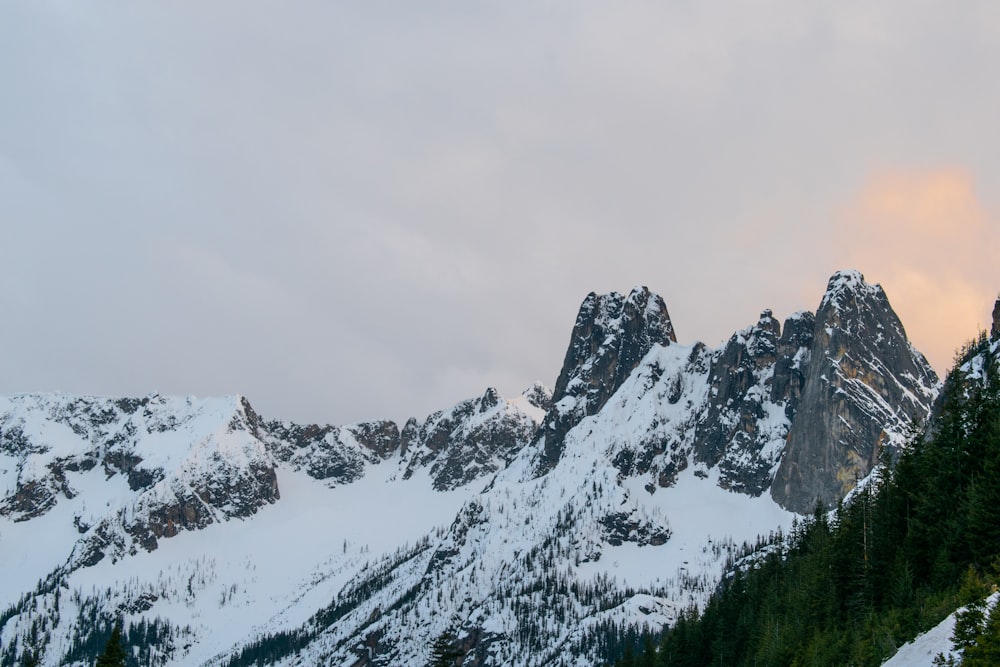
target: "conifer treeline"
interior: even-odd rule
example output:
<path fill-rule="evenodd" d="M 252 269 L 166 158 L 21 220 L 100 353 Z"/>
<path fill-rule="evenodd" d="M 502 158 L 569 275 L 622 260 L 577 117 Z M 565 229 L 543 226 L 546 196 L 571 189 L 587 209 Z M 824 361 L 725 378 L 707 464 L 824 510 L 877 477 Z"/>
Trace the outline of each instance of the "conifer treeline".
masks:
<path fill-rule="evenodd" d="M 830 517 L 818 507 L 813 516 L 795 527 L 785 539 L 780 536 L 744 559 L 701 612 L 689 609 L 663 637 L 658 648 L 618 660 L 617 666 L 732 666 L 879 665 L 918 633 L 936 624 L 961 604 L 972 602 L 997 581 L 1000 568 L 1000 370 L 990 352 L 990 342 L 984 334 L 964 349 L 945 384 L 939 413 L 927 433 L 913 438 L 911 444 L 878 480 L 842 503 Z M 999 641 L 1000 610 L 992 622 L 983 621 L 972 630 L 983 647 Z M 967 652 L 966 665 L 978 664 L 976 649 Z"/>

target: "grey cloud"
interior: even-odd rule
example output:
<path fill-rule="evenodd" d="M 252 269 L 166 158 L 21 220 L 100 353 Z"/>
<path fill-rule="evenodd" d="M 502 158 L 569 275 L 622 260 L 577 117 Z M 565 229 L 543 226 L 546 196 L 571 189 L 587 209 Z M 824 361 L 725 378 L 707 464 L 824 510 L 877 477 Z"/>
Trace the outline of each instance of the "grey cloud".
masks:
<path fill-rule="evenodd" d="M 961 164 L 972 171 L 985 194 L 1000 191 L 995 125 L 1000 99 L 989 63 L 1000 61 L 995 4 L 841 3 L 826 8 L 778 0 L 767 3 L 429 3 L 113 3 L 87 8 L 59 3 L 9 3 L 0 8 L 0 78 L 14 104 L 0 105 L 0 218 L 6 241 L 0 249 L 0 305 L 9 324 L 1 329 L 0 392 L 52 389 L 102 393 L 246 393 L 266 416 L 326 421 L 421 415 L 497 384 L 508 395 L 537 379 L 554 382 L 578 303 L 586 293 L 646 284 L 665 296 L 682 341 L 718 341 L 769 305 L 779 314 L 815 306 L 828 275 L 851 257 L 834 233 L 839 208 L 854 199 L 873 169 Z"/>

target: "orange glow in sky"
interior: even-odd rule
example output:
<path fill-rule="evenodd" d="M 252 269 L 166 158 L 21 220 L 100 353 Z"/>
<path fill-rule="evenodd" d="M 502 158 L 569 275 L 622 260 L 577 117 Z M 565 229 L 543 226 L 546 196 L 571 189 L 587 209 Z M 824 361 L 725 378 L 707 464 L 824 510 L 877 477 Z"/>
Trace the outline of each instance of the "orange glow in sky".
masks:
<path fill-rule="evenodd" d="M 896 170 L 873 174 L 858 197 L 843 213 L 843 237 L 852 245 L 847 254 L 858 268 L 862 268 L 868 281 L 881 283 L 915 346 L 926 355 L 937 371 L 943 374 L 951 366 L 956 350 L 979 330 L 989 328 L 993 303 L 997 297 L 996 268 L 999 248 L 997 214 L 987 210 L 977 195 L 973 176 L 961 167 L 931 170 Z"/>

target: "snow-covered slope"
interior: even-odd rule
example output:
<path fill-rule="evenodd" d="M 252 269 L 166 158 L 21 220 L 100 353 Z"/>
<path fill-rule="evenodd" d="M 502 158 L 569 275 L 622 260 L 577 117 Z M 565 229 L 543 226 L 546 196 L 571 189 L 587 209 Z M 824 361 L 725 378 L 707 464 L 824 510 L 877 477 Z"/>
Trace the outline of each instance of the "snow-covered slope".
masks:
<path fill-rule="evenodd" d="M 585 298 L 552 396 L 540 385 L 509 401 L 492 390 L 419 421 L 316 426 L 264 421 L 244 399 L 103 399 L 62 396 L 18 396 L 0 400 L 0 564 L 15 574 L 3 582 L 0 664 L 12 664 L 27 644 L 46 646 L 43 664 L 79 664 L 101 628 L 119 616 L 156 645 L 149 661 L 156 664 L 248 664 L 423 665 L 432 638 L 447 629 L 457 634 L 470 665 L 593 664 L 624 627 L 670 623 L 680 609 L 705 599 L 743 543 L 790 525 L 796 510 L 829 500 L 827 488 L 845 491 L 843 459 L 852 464 L 852 481 L 868 473 L 879 448 L 897 446 L 911 418 L 925 417 L 936 392 L 934 374 L 910 345 L 882 293 L 854 271 L 834 275 L 817 313 L 795 313 L 781 326 L 769 311 L 717 349 L 678 343 L 664 301 L 646 288 Z M 841 425 L 836 438 L 823 431 L 832 420 Z"/>
<path fill-rule="evenodd" d="M 965 609 L 964 607 L 957 610 L 942 621 L 936 626 L 899 648 L 895 655 L 883 664 L 883 667 L 935 667 L 935 658 L 940 655 L 945 658 L 956 657 L 953 648 L 954 644 L 952 637 L 956 623 L 956 615 Z M 1000 594 L 994 593 L 986 599 L 985 609 L 989 610 L 1000 601 Z"/>
<path fill-rule="evenodd" d="M 0 587 L 4 607 L 14 605 L 2 616 L 5 665 L 19 655 L 29 634 L 45 649 L 45 664 L 75 663 L 95 621 L 121 615 L 133 624 L 145 620 L 175 637 L 162 640 L 159 661 L 198 662 L 260 630 L 300 624 L 354 576 L 362 576 L 369 561 L 428 539 L 437 526 L 444 526 L 490 473 L 530 440 L 548 391 L 536 385 L 516 400 L 502 400 L 493 389 L 448 411 L 450 430 L 441 431 L 442 413 L 435 414 L 406 441 L 391 421 L 324 427 L 262 421 L 242 396 L 214 399 L 147 397 L 138 400 L 34 394 L 0 398 L 0 566 L 5 574 Z M 436 464 L 442 456 L 465 472 L 445 485 Z"/>
<path fill-rule="evenodd" d="M 550 411 L 534 441 L 480 494 L 466 503 L 445 535 L 399 564 L 386 560 L 380 577 L 391 584 L 371 587 L 370 597 L 325 625 L 320 617 L 301 629 L 307 645 L 297 656 L 287 655 L 283 664 L 423 664 L 431 638 L 448 629 L 463 638 L 474 665 L 592 665 L 611 629 L 634 624 L 657 628 L 672 621 L 681 608 L 704 600 L 716 584 L 726 562 L 759 535 L 788 528 L 795 515 L 783 509 L 765 492 L 778 469 L 803 396 L 811 393 L 809 374 L 825 385 L 830 374 L 814 372 L 814 364 L 851 357 L 864 371 L 846 378 L 860 387 L 825 404 L 818 398 L 809 403 L 814 414 L 832 414 L 850 424 L 857 440 L 871 448 L 899 443 L 910 419 L 927 416 L 937 380 L 920 355 L 911 351 L 899 327 L 888 332 L 893 345 L 909 351 L 908 364 L 899 375 L 870 350 L 867 332 L 878 328 L 883 310 L 854 309 L 864 320 L 843 319 L 844 329 L 836 329 L 829 315 L 794 314 L 782 329 L 767 310 L 757 323 L 737 333 L 719 350 L 677 344 L 662 300 L 639 287 L 629 295 L 588 296 L 582 305 Z M 851 272 L 834 276 L 822 303 L 861 303 L 882 292 Z M 920 399 L 891 406 L 878 388 L 891 383 Z M 834 449 L 840 441 L 822 437 Z"/>

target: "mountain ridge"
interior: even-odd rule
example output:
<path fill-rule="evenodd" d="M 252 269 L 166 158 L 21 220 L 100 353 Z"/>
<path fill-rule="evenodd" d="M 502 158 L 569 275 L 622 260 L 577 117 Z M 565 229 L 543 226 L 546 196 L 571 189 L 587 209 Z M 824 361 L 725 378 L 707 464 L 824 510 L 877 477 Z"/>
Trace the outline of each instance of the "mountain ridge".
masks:
<path fill-rule="evenodd" d="M 73 557 L 31 570 L 41 581 L 31 599 L 42 603 L 41 625 L 54 654 L 72 655 L 79 622 L 60 619 L 58 598 L 45 580 L 78 592 L 77 612 L 89 608 L 83 582 L 101 582 L 102 594 L 131 619 L 164 619 L 186 639 L 162 654 L 159 664 L 228 664 L 229 659 L 293 637 L 302 659 L 337 664 L 417 664 L 427 647 L 416 638 L 456 631 L 474 664 L 549 664 L 563 650 L 579 665 L 600 656 L 615 628 L 670 623 L 684 606 L 707 596 L 727 559 L 758 534 L 789 527 L 794 511 L 806 512 L 846 487 L 835 468 L 826 477 L 801 473 L 816 454 L 804 445 L 826 448 L 828 460 L 855 464 L 855 483 L 873 468 L 871 451 L 900 447 L 910 419 L 926 416 L 938 385 L 932 370 L 908 342 L 880 287 L 868 285 L 857 271 L 834 274 L 816 314 L 804 311 L 789 316 L 782 327 L 769 310 L 717 348 L 679 344 L 663 298 L 640 286 L 627 294 L 587 295 L 580 308 L 553 395 L 535 384 L 517 399 L 505 400 L 493 389 L 417 421 L 374 421 L 342 426 L 310 426 L 262 419 L 240 395 L 195 430 L 194 399 L 114 399 L 89 407 L 68 396 L 61 417 L 52 405 L 33 414 L 48 429 L 71 437 L 97 439 L 75 456 L 43 456 L 47 435 L 19 427 L 0 404 L 0 461 L 10 492 L 0 502 L 0 534 L 60 522 L 77 533 Z M 286 606 L 275 616 L 245 612 L 226 639 L 212 633 L 211 619 L 233 612 L 234 599 L 257 605 L 263 584 L 256 576 L 205 564 L 243 560 L 206 543 L 200 535 L 233 534 L 233 544 L 264 544 L 254 528 L 278 516 L 290 517 L 270 530 L 311 545 L 285 566 L 287 587 L 270 595 Z M 143 562 L 157 562 L 182 552 L 185 571 L 226 588 L 214 602 L 208 589 L 173 591 Z M 3 646 L 13 656 L 31 628 L 30 616 L 12 588 L 4 595 Z M 832 415 L 850 422 L 853 439 L 792 437 L 803 413 L 822 426 Z M 334 513 L 333 536 L 284 533 L 314 506 Z M 80 508 L 86 494 L 113 487 L 121 497 L 149 496 L 106 513 Z M 152 466 L 170 440 L 192 460 Z M 283 562 L 265 548 L 244 552 L 245 564 Z M 114 584 L 112 566 L 136 569 L 137 585 Z M 177 600 L 205 619 L 184 631 Z M 801 442 L 794 466 L 782 469 L 792 442 Z M 274 664 L 296 664 L 293 654 L 274 649 Z M 653 562 L 674 564 L 667 579 L 652 572 Z M 361 516 L 347 516 L 336 497 L 352 504 Z M 686 517 L 698 497 L 697 521 Z M 159 416 L 150 406 L 174 406 Z M 773 479 L 787 488 L 776 494 Z"/>

